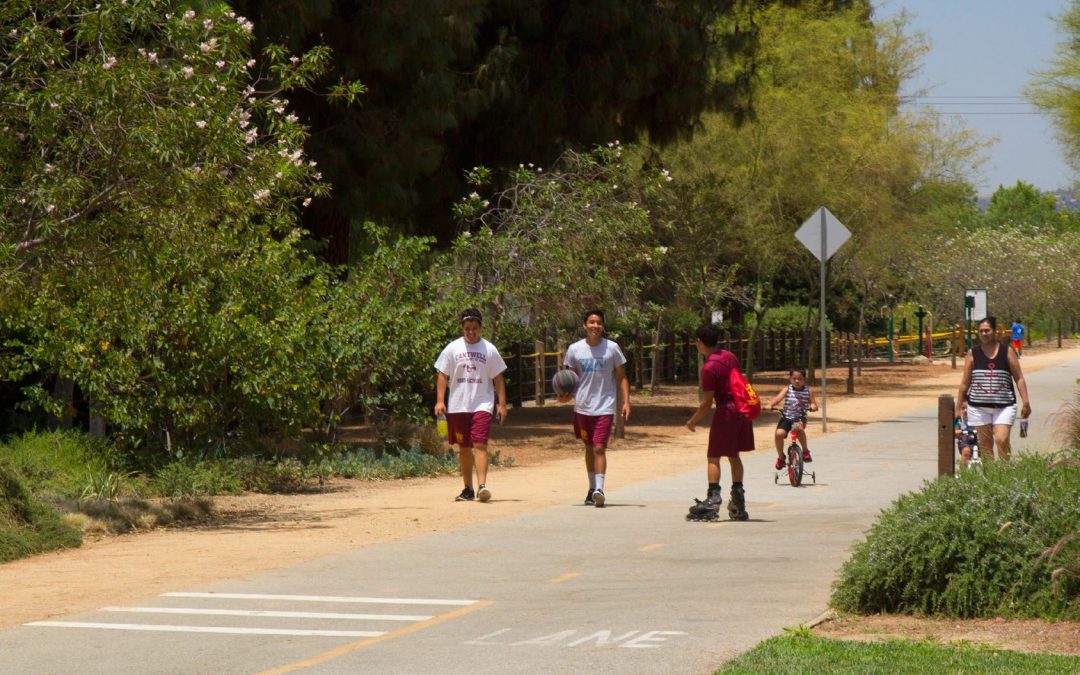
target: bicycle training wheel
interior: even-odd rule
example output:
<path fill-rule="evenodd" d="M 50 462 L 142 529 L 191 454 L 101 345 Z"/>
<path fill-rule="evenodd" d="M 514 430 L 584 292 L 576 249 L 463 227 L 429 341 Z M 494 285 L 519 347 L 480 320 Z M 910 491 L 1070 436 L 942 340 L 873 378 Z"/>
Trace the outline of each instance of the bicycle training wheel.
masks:
<path fill-rule="evenodd" d="M 793 487 L 797 487 L 801 485 L 804 467 L 801 448 L 797 443 L 793 443 L 788 446 L 787 453 L 787 460 L 789 480 Z"/>

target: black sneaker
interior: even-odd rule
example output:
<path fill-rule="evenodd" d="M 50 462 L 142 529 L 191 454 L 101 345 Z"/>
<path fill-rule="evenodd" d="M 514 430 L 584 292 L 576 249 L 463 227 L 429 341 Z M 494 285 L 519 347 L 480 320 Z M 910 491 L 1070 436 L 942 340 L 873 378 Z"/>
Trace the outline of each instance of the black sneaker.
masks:
<path fill-rule="evenodd" d="M 589 506 L 595 505 L 594 504 L 593 496 L 594 490 L 590 488 L 584 501 L 584 505 Z"/>
<path fill-rule="evenodd" d="M 455 499 L 455 501 L 473 501 L 476 495 L 471 487 L 466 486 L 461 492 Z"/>
<path fill-rule="evenodd" d="M 592 498 L 594 506 L 600 508 L 604 507 L 606 499 L 605 495 L 602 489 L 597 489 L 593 491 Z"/>
<path fill-rule="evenodd" d="M 743 488 L 733 486 L 730 493 L 729 502 L 727 509 L 728 511 L 729 519 L 739 521 L 749 520 L 749 516 L 745 509 L 745 497 Z"/>
<path fill-rule="evenodd" d="M 476 496 L 477 500 L 481 502 L 488 502 L 491 498 L 492 495 L 490 490 L 484 485 L 480 485 L 477 491 Z"/>

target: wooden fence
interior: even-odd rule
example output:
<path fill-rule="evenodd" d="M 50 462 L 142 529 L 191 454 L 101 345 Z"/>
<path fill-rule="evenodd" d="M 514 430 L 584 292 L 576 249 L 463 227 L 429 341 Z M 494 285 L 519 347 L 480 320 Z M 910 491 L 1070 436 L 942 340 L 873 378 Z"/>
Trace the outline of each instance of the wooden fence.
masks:
<path fill-rule="evenodd" d="M 662 384 L 697 382 L 700 365 L 693 335 L 688 333 L 662 333 L 647 342 L 642 334 L 630 339 L 616 338 L 627 359 L 626 371 L 632 387 L 637 390 Z M 769 332 L 761 332 L 752 343 L 748 335 L 725 332 L 720 344 L 737 356 L 752 381 L 754 371 L 786 370 L 795 365 L 821 364 L 817 352 L 820 338 L 818 332 L 808 336 L 800 332 Z M 511 404 L 519 406 L 528 399 L 542 406 L 545 400 L 555 396 L 551 386 L 551 378 L 562 365 L 565 346 L 537 340 L 533 345 L 518 344 L 503 354 L 508 367 L 506 372 L 507 396 Z M 888 338 L 869 337 L 859 341 L 853 333 L 832 332 L 828 334 L 828 365 L 854 365 L 861 362 L 890 362 Z M 963 333 L 957 328 L 922 338 L 915 335 L 895 336 L 891 361 L 907 360 L 919 355 L 940 358 L 963 354 Z"/>

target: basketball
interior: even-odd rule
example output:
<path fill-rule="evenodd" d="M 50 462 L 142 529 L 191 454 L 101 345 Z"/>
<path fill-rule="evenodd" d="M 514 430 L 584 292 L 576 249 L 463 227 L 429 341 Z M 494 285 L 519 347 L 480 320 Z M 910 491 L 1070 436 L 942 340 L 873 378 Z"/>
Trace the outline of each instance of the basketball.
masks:
<path fill-rule="evenodd" d="M 552 388 L 557 395 L 571 395 L 575 393 L 579 384 L 579 380 L 577 375 L 574 371 L 566 369 L 559 369 L 552 378 Z"/>

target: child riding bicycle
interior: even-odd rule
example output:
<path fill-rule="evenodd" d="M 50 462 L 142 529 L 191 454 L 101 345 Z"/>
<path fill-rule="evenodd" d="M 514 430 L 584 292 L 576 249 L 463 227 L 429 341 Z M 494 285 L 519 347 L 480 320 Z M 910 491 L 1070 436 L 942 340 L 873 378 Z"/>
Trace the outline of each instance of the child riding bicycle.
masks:
<path fill-rule="evenodd" d="M 803 450 L 803 462 L 813 462 L 807 443 L 805 429 L 808 411 L 817 411 L 818 407 L 811 390 L 806 384 L 806 371 L 801 368 L 792 368 L 789 372 L 789 384 L 778 392 L 776 396 L 769 402 L 767 408 L 773 410 L 779 402 L 784 401 L 775 435 L 775 441 L 778 458 L 774 467 L 779 471 L 785 467 L 784 443 L 787 436 L 794 428 Z"/>
<path fill-rule="evenodd" d="M 954 434 L 956 438 L 958 452 L 960 456 L 962 468 L 968 468 L 972 461 L 973 456 L 978 456 L 978 441 L 977 434 L 974 428 L 968 425 L 966 419 L 966 406 L 962 406 L 962 415 L 954 419 Z"/>

